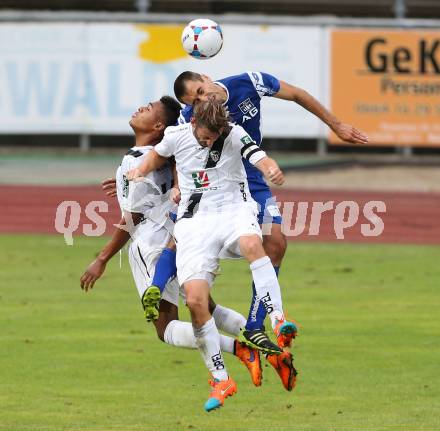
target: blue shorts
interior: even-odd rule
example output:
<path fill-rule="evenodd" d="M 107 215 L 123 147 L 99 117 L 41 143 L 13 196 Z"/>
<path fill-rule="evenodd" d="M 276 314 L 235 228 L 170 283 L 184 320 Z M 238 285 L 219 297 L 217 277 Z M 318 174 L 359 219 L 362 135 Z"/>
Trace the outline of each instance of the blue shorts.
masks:
<path fill-rule="evenodd" d="M 250 177 L 248 180 L 249 187 L 252 198 L 257 202 L 259 209 L 258 220 L 259 224 L 282 224 L 282 218 L 274 196 L 273 196 L 269 187 L 263 177 L 259 178 Z"/>

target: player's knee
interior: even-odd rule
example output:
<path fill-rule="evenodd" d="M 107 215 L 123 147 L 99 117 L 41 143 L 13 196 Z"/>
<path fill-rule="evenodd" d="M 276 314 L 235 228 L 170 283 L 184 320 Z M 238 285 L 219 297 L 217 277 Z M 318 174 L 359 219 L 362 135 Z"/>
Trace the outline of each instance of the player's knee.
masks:
<path fill-rule="evenodd" d="M 257 236 L 252 236 L 250 237 L 242 237 L 240 240 L 240 249 L 244 257 L 252 260 L 257 259 L 265 254 L 262 245 L 261 239 Z"/>
<path fill-rule="evenodd" d="M 205 299 L 204 296 L 197 293 L 187 293 L 186 298 L 186 304 L 188 308 L 192 311 L 197 313 L 198 312 L 206 308 L 208 304 L 207 304 Z"/>

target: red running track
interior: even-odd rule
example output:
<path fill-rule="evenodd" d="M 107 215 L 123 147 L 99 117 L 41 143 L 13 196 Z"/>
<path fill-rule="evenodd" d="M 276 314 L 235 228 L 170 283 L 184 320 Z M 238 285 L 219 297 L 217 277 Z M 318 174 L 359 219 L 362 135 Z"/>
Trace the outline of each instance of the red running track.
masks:
<path fill-rule="evenodd" d="M 303 233 L 288 236 L 289 240 L 304 241 L 341 241 L 379 243 L 440 244 L 440 193 L 369 192 L 337 191 L 279 190 L 275 192 L 283 210 L 286 202 L 294 202 L 292 217 L 285 217 L 285 231 L 300 226 L 297 210 L 299 201 L 304 208 L 308 202 Z M 77 201 L 81 211 L 80 222 L 75 234 L 81 234 L 84 224 L 91 224 L 92 229 L 98 226 L 85 215 L 85 208 L 92 201 L 105 201 L 108 205 L 108 212 L 99 212 L 106 222 L 105 234 L 110 234 L 113 228 L 112 224 L 117 222 L 120 214 L 116 200 L 105 196 L 98 186 L 33 186 L 1 185 L 0 190 L 0 233 L 41 233 L 56 234 L 55 217 L 58 205 L 64 201 Z M 383 201 L 386 206 L 386 212 L 376 214 L 383 220 L 384 230 L 380 236 L 366 237 L 361 233 L 361 225 L 373 226 L 363 214 L 363 208 L 368 201 Z M 335 231 L 335 216 L 337 229 L 341 224 L 334 209 L 340 203 L 340 217 L 345 215 L 345 221 L 348 216 L 348 210 L 344 213 L 343 209 L 345 201 L 351 201 L 352 211 L 356 211 L 356 205 L 359 209 L 359 219 L 354 225 L 342 230 L 344 239 L 338 240 Z M 332 202 L 333 209 L 322 214 L 317 235 L 311 235 L 312 205 L 321 202 Z M 67 212 L 68 222 L 71 213 Z"/>

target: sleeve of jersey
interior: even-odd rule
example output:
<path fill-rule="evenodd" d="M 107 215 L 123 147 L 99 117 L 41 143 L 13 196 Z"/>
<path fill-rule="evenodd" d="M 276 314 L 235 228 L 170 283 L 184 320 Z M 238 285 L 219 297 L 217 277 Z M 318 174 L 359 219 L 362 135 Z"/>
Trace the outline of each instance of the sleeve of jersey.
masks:
<path fill-rule="evenodd" d="M 241 144 L 241 151 L 240 149 L 241 156 L 247 160 L 253 165 L 257 163 L 267 155 L 252 139 L 241 127 L 239 129 L 237 126 L 237 132 L 236 136 L 237 136 Z"/>
<path fill-rule="evenodd" d="M 153 205 L 154 205 L 154 195 L 161 194 L 154 182 L 152 174 L 151 173 L 140 181 L 127 181 L 127 187 L 124 198 L 121 205 L 123 210 L 132 213 L 143 213 Z M 137 159 L 130 161 L 126 169 L 128 170 L 135 168 L 140 164 L 144 157 L 141 157 Z"/>
<path fill-rule="evenodd" d="M 129 193 L 124 203 L 124 210 L 133 213 L 143 213 L 149 208 L 153 205 L 152 198 L 156 192 L 154 187 L 151 181 L 147 177 L 141 182 L 130 182 L 129 187 Z"/>
<path fill-rule="evenodd" d="M 248 75 L 256 91 L 260 97 L 267 96 L 272 96 L 280 91 L 280 83 L 278 79 L 272 75 L 262 72 L 248 72 Z"/>
<path fill-rule="evenodd" d="M 181 109 L 177 124 L 185 124 L 190 122 L 192 114 L 192 106 L 188 105 Z"/>
<path fill-rule="evenodd" d="M 161 142 L 157 144 L 154 148 L 154 149 L 160 156 L 168 158 L 172 156 L 174 153 L 175 148 L 174 141 L 174 140 L 171 133 L 165 129 L 165 133 L 164 137 Z"/>

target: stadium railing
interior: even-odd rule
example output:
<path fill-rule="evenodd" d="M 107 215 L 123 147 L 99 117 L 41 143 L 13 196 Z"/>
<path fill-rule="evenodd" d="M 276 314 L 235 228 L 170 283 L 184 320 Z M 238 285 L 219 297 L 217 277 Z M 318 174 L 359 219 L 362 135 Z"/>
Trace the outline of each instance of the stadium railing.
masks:
<path fill-rule="evenodd" d="M 440 0 L 273 0 L 269 1 L 265 0 L 92 0 L 0 0 L 0 9 L 45 10 L 68 10 L 133 12 L 138 11 L 157 13 L 206 13 L 213 14 L 236 13 L 273 15 L 327 15 L 351 17 L 370 17 L 389 18 L 397 16 L 405 16 L 409 18 L 440 18 Z"/>

